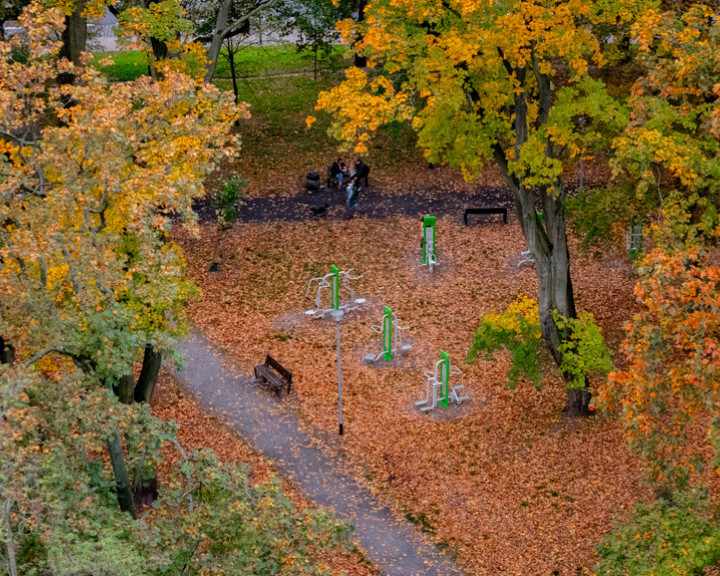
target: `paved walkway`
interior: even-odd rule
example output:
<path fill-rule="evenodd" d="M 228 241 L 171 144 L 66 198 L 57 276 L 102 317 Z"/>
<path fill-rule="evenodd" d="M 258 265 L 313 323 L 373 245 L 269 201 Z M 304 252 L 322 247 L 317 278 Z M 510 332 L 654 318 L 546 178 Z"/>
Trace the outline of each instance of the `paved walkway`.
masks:
<path fill-rule="evenodd" d="M 368 218 L 384 219 L 394 216 L 419 217 L 429 215 L 451 217 L 462 223 L 464 209 L 470 207 L 490 207 L 497 206 L 509 208 L 510 218 L 514 218 L 514 202 L 509 191 L 493 188 L 482 188 L 472 192 L 438 193 L 420 193 L 386 194 L 380 189 L 373 186 L 361 193 L 358 206 L 360 210 L 365 211 Z M 341 219 L 345 217 L 345 193 L 325 188 L 320 192 L 315 193 L 301 192 L 294 196 L 251 198 L 246 199 L 240 209 L 237 220 L 242 223 L 261 223 L 283 221 L 299 221 L 317 218 L 310 209 L 328 205 L 331 215 L 322 217 Z M 195 201 L 194 207 L 202 223 L 215 222 L 216 215 L 208 196 Z M 500 219 L 496 216 L 484 216 L 482 220 L 496 222 Z M 472 222 L 476 224 L 482 219 L 475 217 Z"/>
<path fill-rule="evenodd" d="M 355 529 L 353 538 L 382 572 L 388 576 L 459 576 L 463 572 L 408 523 L 397 519 L 371 495 L 367 488 L 359 484 L 346 472 L 343 458 L 320 450 L 312 440 L 318 441 L 301 427 L 296 415 L 284 409 L 281 401 L 273 394 L 256 386 L 252 378 L 233 368 L 231 361 L 196 331 L 177 349 L 185 356 L 185 370 L 176 376 L 189 390 L 197 394 L 205 406 L 219 414 L 247 441 L 273 461 L 282 475 L 286 477 L 318 505 L 334 509 L 336 516 L 351 523 Z"/>

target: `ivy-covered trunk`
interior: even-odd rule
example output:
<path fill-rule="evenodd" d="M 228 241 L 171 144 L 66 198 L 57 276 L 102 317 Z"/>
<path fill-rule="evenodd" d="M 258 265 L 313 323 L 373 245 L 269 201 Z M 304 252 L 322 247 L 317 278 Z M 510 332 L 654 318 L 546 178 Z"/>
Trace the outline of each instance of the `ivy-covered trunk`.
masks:
<path fill-rule="evenodd" d="M 543 210 L 542 222 L 537 218 L 540 230 L 535 235 L 548 238 L 535 243 L 535 248 L 531 247 L 535 255 L 535 265 L 539 288 L 538 308 L 541 327 L 546 346 L 557 365 L 561 366 L 563 360 L 560 346 L 571 335 L 561 332 L 554 319 L 554 310 L 566 318 L 577 318 L 577 315 L 570 272 L 570 262 L 566 230 L 566 221 L 564 212 L 565 192 L 559 182 L 550 194 L 546 191 L 541 195 Z M 568 396 L 567 417 L 589 416 L 590 395 L 587 380 L 583 388 L 577 388 L 571 375 L 564 374 Z"/>
<path fill-rule="evenodd" d="M 542 217 L 538 214 L 535 203 L 535 194 L 521 187 L 517 190 L 516 197 L 523 232 L 529 249 L 533 255 L 536 274 L 538 281 L 538 310 L 541 329 L 545 345 L 558 367 L 562 365 L 562 353 L 559 346 L 570 336 L 561 332 L 554 319 L 554 310 L 566 318 L 577 318 L 570 269 L 570 262 L 566 231 L 566 221 L 564 213 L 565 193 L 559 182 L 556 188 L 541 190 Z M 570 375 L 564 374 L 568 396 L 567 415 L 572 418 L 589 414 L 590 393 L 587 385 L 580 389 L 572 386 L 573 380 Z"/>
<path fill-rule="evenodd" d="M 538 283 L 538 307 L 540 324 L 545 345 L 559 368 L 562 364 L 561 344 L 570 336 L 561 332 L 554 319 L 555 310 L 566 318 L 573 319 L 577 317 L 570 272 L 570 258 L 568 249 L 565 210 L 566 192 L 559 178 L 549 185 L 529 187 L 525 185 L 523 178 L 512 173 L 507 162 L 505 152 L 498 148 L 495 157 L 513 193 L 522 231 L 529 249 L 533 255 Z M 528 74 L 534 74 L 538 87 L 536 129 L 547 122 L 553 102 L 553 94 L 549 77 L 541 73 L 534 57 L 531 68 L 525 67 L 513 71 L 522 85 Z M 571 375 L 564 373 L 568 395 L 567 416 L 572 418 L 589 415 L 590 395 L 587 380 L 583 388 L 574 387 Z M 520 157 L 521 147 L 528 141 L 528 106 L 525 93 L 521 92 L 515 95 L 515 158 Z M 544 152 L 550 157 L 552 151 L 549 145 Z M 537 213 L 539 203 L 541 212 Z"/>

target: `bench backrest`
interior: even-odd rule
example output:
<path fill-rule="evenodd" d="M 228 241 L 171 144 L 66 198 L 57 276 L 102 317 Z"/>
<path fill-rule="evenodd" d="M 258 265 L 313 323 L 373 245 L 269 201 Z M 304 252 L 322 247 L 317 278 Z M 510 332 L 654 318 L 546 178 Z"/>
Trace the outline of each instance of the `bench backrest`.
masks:
<path fill-rule="evenodd" d="M 268 354 L 265 361 L 265 365 L 275 370 L 279 374 L 286 379 L 288 383 L 291 383 L 292 376 L 292 372 L 287 370 Z"/>

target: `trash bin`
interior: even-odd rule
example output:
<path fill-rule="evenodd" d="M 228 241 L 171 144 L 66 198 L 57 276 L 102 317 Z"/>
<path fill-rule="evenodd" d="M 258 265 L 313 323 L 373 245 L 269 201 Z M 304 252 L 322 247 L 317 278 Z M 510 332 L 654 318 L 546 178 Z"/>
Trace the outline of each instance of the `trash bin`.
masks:
<path fill-rule="evenodd" d="M 308 192 L 318 192 L 320 187 L 320 177 L 319 173 L 315 172 L 308 172 L 306 179 L 306 188 Z"/>

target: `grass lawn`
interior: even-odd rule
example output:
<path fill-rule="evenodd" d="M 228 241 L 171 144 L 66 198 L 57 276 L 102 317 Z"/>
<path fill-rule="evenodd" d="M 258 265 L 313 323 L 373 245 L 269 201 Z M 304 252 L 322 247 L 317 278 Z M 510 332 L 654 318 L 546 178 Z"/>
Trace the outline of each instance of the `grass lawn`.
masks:
<path fill-rule="evenodd" d="M 568 423 L 562 413 L 566 397 L 561 380 L 551 373 L 540 392 L 529 385 L 506 389 L 507 358 L 469 365 L 464 361 L 473 335 L 484 313 L 502 310 L 519 293 L 536 294 L 536 279 L 532 266 L 514 266 L 525 246 L 517 223 L 464 227 L 459 218 L 438 220 L 439 266 L 432 280 L 420 263 L 418 221 L 408 218 L 237 225 L 227 240 L 229 269 L 219 274 L 207 273 L 209 263 L 217 260 L 218 233 L 214 225 L 204 226 L 199 241 L 180 233 L 177 238 L 189 260 L 190 276 L 202 289 L 203 299 L 190 307 L 191 321 L 213 341 L 237 358 L 248 373 L 269 353 L 293 372 L 293 393 L 282 401 L 297 410 L 306 422 L 334 436 L 337 430 L 337 385 L 333 326 L 327 321 L 310 319 L 303 313 L 313 305 L 305 295 L 308 279 L 326 274 L 333 263 L 343 270 L 353 267 L 364 277 L 357 283 L 356 294 L 369 300 L 363 308 L 350 313 L 342 325 L 343 391 L 346 434 L 341 442 L 354 464 L 358 477 L 372 486 L 399 515 L 415 523 L 462 562 L 469 574 L 543 576 L 553 574 L 578 576 L 592 573 L 595 546 L 610 529 L 612 520 L 649 496 L 641 481 L 639 462 L 627 450 L 619 422 L 598 417 Z M 594 312 L 612 347 L 621 339 L 623 321 L 632 316 L 633 300 L 629 265 L 593 262 L 576 253 L 572 269 L 579 307 Z M 453 383 L 463 385 L 471 400 L 460 406 L 421 414 L 412 403 L 425 395 L 425 371 L 431 371 L 442 349 L 463 372 Z M 380 322 L 382 306 L 387 304 L 399 315 L 412 349 L 406 357 L 374 367 L 362 364 L 365 353 L 378 351 L 381 339 L 370 327 Z"/>
<path fill-rule="evenodd" d="M 341 151 L 338 143 L 326 133 L 331 119 L 322 114 L 310 130 L 306 125 L 306 117 L 316 114 L 314 107 L 319 93 L 342 81 L 342 73 L 327 72 L 316 82 L 309 76 L 276 77 L 241 81 L 239 87 L 239 99 L 250 104 L 251 118 L 241 123 L 238 129 L 242 144 L 241 156 L 231 165 L 226 165 L 209 180 L 211 188 L 234 174 L 242 174 L 248 181 L 247 196 L 292 196 L 303 188 L 306 172 L 317 171 L 324 180 L 327 165 L 340 154 L 348 163 L 357 156 L 351 151 Z M 416 138 L 409 125 L 397 123 L 380 129 L 363 159 L 371 168 L 370 182 L 387 193 L 404 192 L 411 190 L 441 190 L 450 192 L 467 189 L 477 185 L 465 183 L 459 170 L 442 167 L 431 168 L 416 147 Z M 483 178 L 483 185 L 502 186 L 502 179 L 494 169 L 489 169 Z M 217 84 L 223 89 L 232 90 L 230 80 L 217 80 Z"/>
<path fill-rule="evenodd" d="M 236 72 L 239 77 L 254 77 L 311 72 L 313 64 L 311 53 L 297 51 L 293 44 L 272 46 L 250 46 L 242 48 L 235 56 Z M 94 54 L 93 63 L 98 66 L 101 59 L 109 57 L 113 59 L 114 64 L 100 68 L 106 76 L 113 81 L 128 81 L 147 74 L 147 66 L 144 54 L 136 50 L 114 52 L 99 52 Z M 343 46 L 335 46 L 330 54 L 319 61 L 321 71 L 340 69 L 344 64 L 344 55 L 347 49 Z M 227 52 L 223 50 L 216 69 L 215 79 L 231 79 Z"/>
<path fill-rule="evenodd" d="M 342 80 L 343 72 L 326 68 L 316 82 L 311 75 L 292 75 L 297 72 L 310 69 L 311 63 L 291 45 L 279 46 L 250 47 L 237 54 L 238 71 L 247 79 L 239 79 L 239 99 L 250 104 L 251 119 L 241 122 L 238 130 L 242 143 L 241 156 L 232 164 L 226 164 L 208 180 L 208 188 L 214 188 L 236 174 L 242 175 L 249 183 L 245 193 L 248 197 L 263 196 L 294 195 L 303 187 L 305 174 L 316 170 L 324 179 L 326 167 L 340 154 L 348 162 L 356 157 L 351 151 L 342 151 L 336 141 L 326 134 L 330 119 L 322 113 L 311 129 L 307 128 L 305 118 L 316 113 L 314 108 L 319 92 L 331 88 Z M 416 146 L 416 138 L 409 125 L 397 123 L 380 129 L 363 159 L 371 168 L 370 183 L 388 193 L 412 191 L 452 192 L 477 187 L 464 181 L 458 169 L 429 166 Z M 112 80 L 130 80 L 148 72 L 140 52 L 129 51 L 111 54 L 116 63 L 102 69 Z M 226 59 L 221 58 L 215 83 L 224 90 L 232 91 Z M 492 166 L 482 176 L 482 186 L 504 187 L 504 180 Z M 330 60 L 349 64 L 343 59 L 344 47 L 337 46 Z M 593 181 L 592 167 L 586 166 L 585 182 Z M 601 169 L 596 179 L 601 181 L 605 171 Z M 96 62 L 109 54 L 96 54 Z M 570 181 L 577 175 L 568 174 Z"/>
<path fill-rule="evenodd" d="M 112 81 L 130 81 L 148 73 L 146 57 L 141 52 L 133 50 L 113 52 L 101 52 L 95 53 L 92 60 L 92 64 L 99 67 L 105 76 L 106 76 Z M 100 61 L 105 58 L 112 58 L 113 64 L 106 66 L 100 66 Z"/>
<path fill-rule="evenodd" d="M 281 74 L 288 74 L 311 71 L 313 66 L 313 55 L 309 52 L 298 52 L 294 44 L 271 46 L 250 46 L 240 49 L 235 58 L 236 68 L 236 73 L 244 77 L 267 76 Z M 320 61 L 320 70 L 337 69 L 343 66 L 347 47 L 338 45 L 333 47 L 332 52 L 327 56 L 323 56 Z M 220 59 L 216 70 L 215 79 L 231 78 L 229 65 L 225 49 Z"/>

